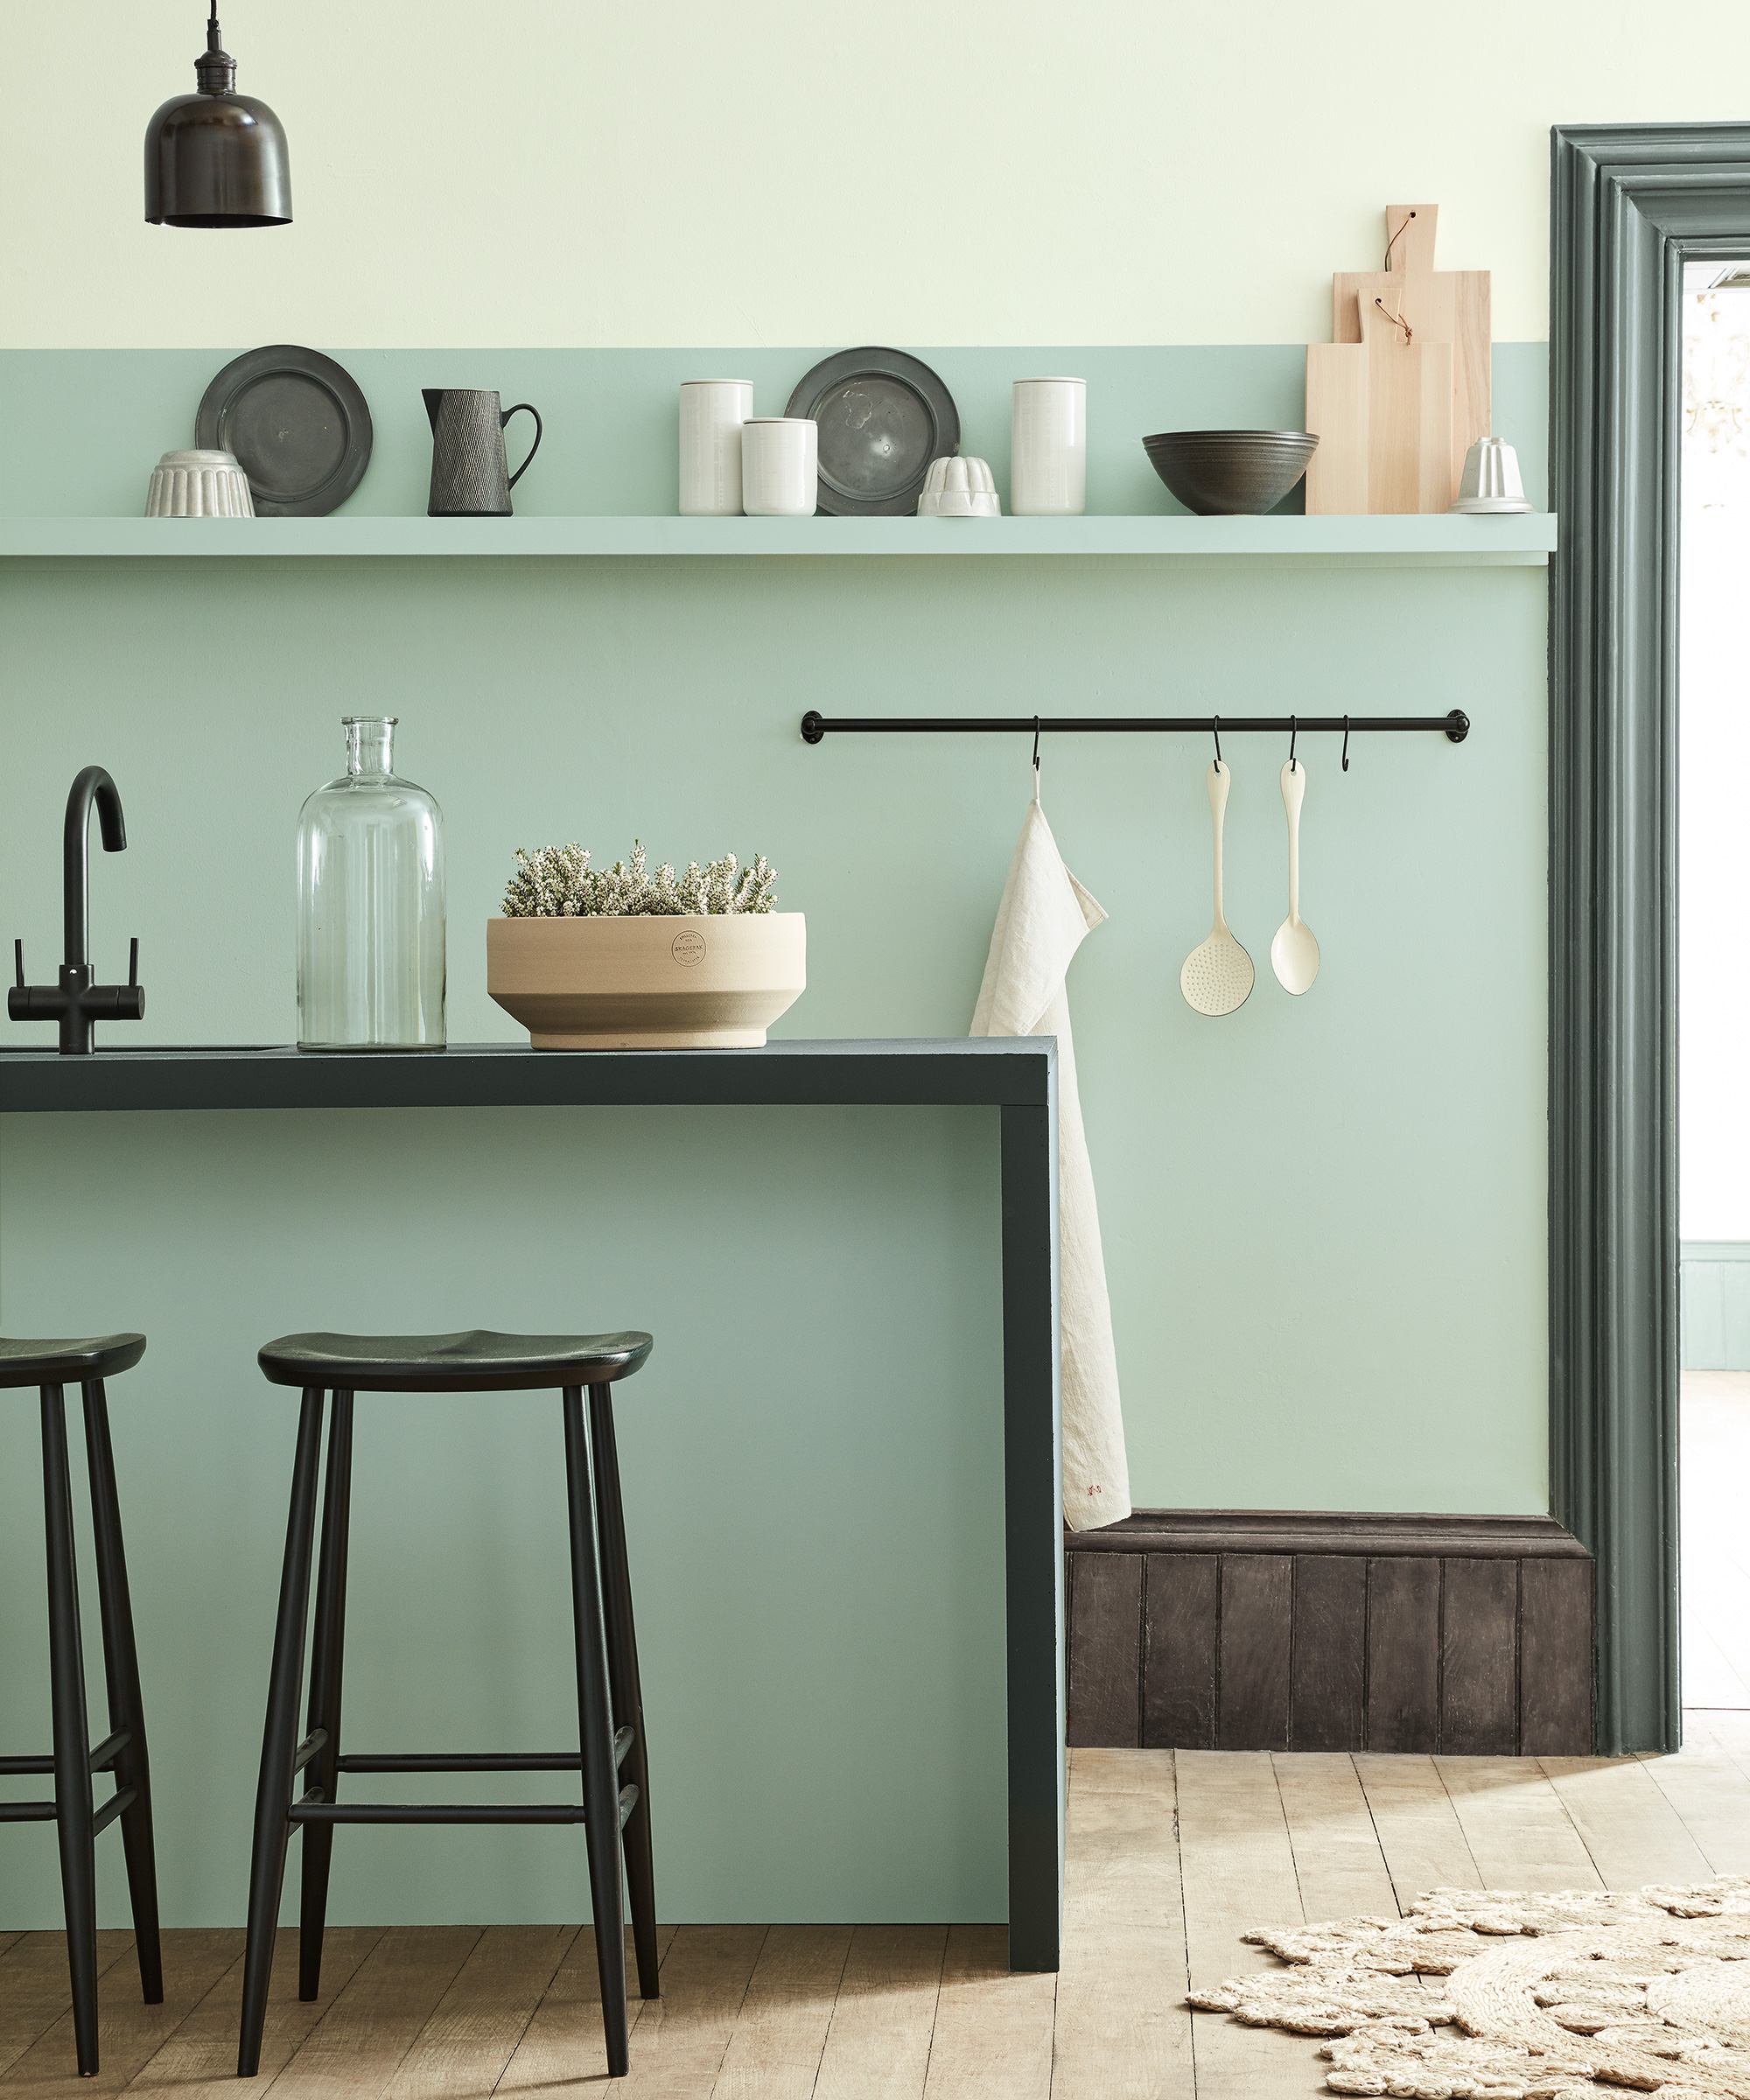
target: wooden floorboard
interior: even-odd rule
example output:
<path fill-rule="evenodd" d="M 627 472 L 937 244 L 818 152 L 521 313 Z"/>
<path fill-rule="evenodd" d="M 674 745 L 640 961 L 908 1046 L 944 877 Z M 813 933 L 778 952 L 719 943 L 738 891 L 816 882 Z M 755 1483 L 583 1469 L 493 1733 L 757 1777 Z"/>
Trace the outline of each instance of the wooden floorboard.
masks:
<path fill-rule="evenodd" d="M 1356 1754 L 1353 1761 L 1368 1804 L 1400 1914 L 1406 1914 L 1417 1898 L 1438 1888 L 1479 1888 L 1484 1883 L 1452 1798 L 1431 1755 Z"/>
<path fill-rule="evenodd" d="M 400 1928 L 384 1931 L 298 2051 L 268 2089 L 277 2100 L 378 2100 L 482 1936 L 474 1927 Z"/>
<path fill-rule="evenodd" d="M 69 1998 L 62 1999 L 68 2008 L 5 2070 L 0 2090 L 10 2100 L 97 2100 L 98 2096 L 120 2095 L 200 2005 L 242 1952 L 242 1931 L 228 1929 L 192 1929 L 164 1936 L 163 1955 L 164 1996 L 161 2005 L 145 2006 L 141 2000 L 139 1975 L 130 1948 L 127 1958 L 110 1963 L 99 1982 L 99 2074 L 90 2079 L 77 2076 Z"/>
<path fill-rule="evenodd" d="M 1439 1758 L 1434 1760 L 1486 1887 L 1545 1892 L 1602 1888 L 1604 1881 L 1558 1794 L 1536 1759 Z"/>
<path fill-rule="evenodd" d="M 242 2090 L 287 2100 L 1313 2100 L 1327 2068 L 1315 2042 L 1187 2011 L 1183 1993 L 1273 1961 L 1239 1936 L 1262 1924 L 1391 1914 L 1432 1888 L 1619 1888 L 1750 1872 L 1750 1712 L 1689 1712 L 1681 1753 L 1627 1759 L 1476 1759 L 1376 1754 L 1082 1750 L 1071 1754 L 1063 1963 L 1058 1975 L 1011 1975 L 1002 1925 L 686 1925 L 660 1933 L 662 1997 L 629 1999 L 631 2076 L 608 2085 L 592 1931 L 571 1927 L 338 1928 L 328 1935 L 318 2001 L 297 2000 L 298 1934 L 278 1936 L 260 2078 Z M 63 1936 L 0 1932 L 0 2100 L 212 2100 L 240 2090 L 234 2074 L 242 1935 L 232 1929 L 166 1934 L 166 2004 L 144 2007 L 130 1934 L 100 1936 L 102 2076 L 75 2077 Z"/>
<path fill-rule="evenodd" d="M 1397 1909 L 1394 1885 L 1360 1778 L 1349 1754 L 1282 1754 L 1272 1759 L 1303 1908 L 1308 1920 L 1357 1914 L 1391 1916 Z"/>
<path fill-rule="evenodd" d="M 190 2100 L 190 2096 L 235 2093 L 242 1977 L 242 1949 L 231 1965 L 125 2089 L 130 2100 Z M 248 2090 L 265 2090 L 291 2059 L 382 1936 L 381 1928 L 335 1928 L 325 1935 L 320 1990 L 317 2000 L 305 2005 L 298 1998 L 298 1932 L 287 1928 L 277 1935 L 261 2061 L 261 2076 Z"/>
<path fill-rule="evenodd" d="M 1610 1760 L 1545 1757 L 1539 1760 L 1572 1822 L 1606 1886 L 1633 1893 L 1651 1883 L 1680 1884 L 1709 1879 L 1713 1870 L 1677 1811 L 1643 1762 L 1633 1757 Z"/>
<path fill-rule="evenodd" d="M 0 1958 L 0 2080 L 69 2009 L 70 1997 L 65 1936 L 59 1932 L 27 1931 L 14 1936 Z M 104 1931 L 98 1934 L 98 1963 L 101 1978 L 124 1957 L 137 1984 L 131 1932 Z"/>
<path fill-rule="evenodd" d="M 1197 2090 L 1191 2014 L 1182 2001 L 1187 1987 L 1183 1922 L 1169 1926 L 1096 1923 L 1067 1933 L 1062 1968 L 1056 1979 L 1051 2100 L 1193 2100 Z"/>
<path fill-rule="evenodd" d="M 676 1931 L 661 1967 L 662 1998 L 644 2006 L 631 2034 L 630 2075 L 611 2089 L 617 2100 L 710 2100 L 738 2019 L 767 1933 L 765 1925 L 683 1925 Z M 601 2095 L 606 2058 L 588 2074 L 595 2082 L 578 2090 Z"/>
<path fill-rule="evenodd" d="M 1065 1942 L 1055 2000 L 1051 2100 L 1192 2100 L 1196 2090 L 1189 2009 L 1182 2003 L 1188 1976 L 1173 1752 L 1124 1753 L 1115 1763 L 1102 1751 L 1080 1751 L 1073 1765 L 1066 1866 Z"/>
<path fill-rule="evenodd" d="M 584 2100 L 584 2095 L 598 2092 L 607 2074 L 595 1937 L 592 1927 L 576 1931 L 545 1994 L 524 2031 L 495 2089 L 499 2095 L 540 2095 L 542 2100 Z M 636 1995 L 635 1958 L 629 1928 L 625 1937 L 629 1984 L 628 2018 L 636 2049 L 638 2024 L 662 2001 L 645 2002 Z M 659 1928 L 658 1946 L 664 1961 L 676 1935 L 674 1927 Z"/>
<path fill-rule="evenodd" d="M 714 2100 L 807 2100 L 813 2094 L 853 1935 L 850 1926 L 774 1925 L 767 1932 L 714 2090 Z"/>
<path fill-rule="evenodd" d="M 1228 1976 L 1270 1964 L 1271 1956 L 1241 1943 L 1240 1934 L 1255 1927 L 1304 1921 L 1292 1844 L 1270 1753 L 1179 1752 L 1176 1755 L 1188 1972 L 1193 1988 L 1214 1987 Z"/>
<path fill-rule="evenodd" d="M 854 1929 L 815 2085 L 815 2100 L 922 2100 L 927 2081 L 948 1936 L 946 1926 L 876 1925 Z"/>
<path fill-rule="evenodd" d="M 384 2089 L 384 2100 L 489 2100 L 577 1936 L 577 1927 L 494 1926 L 483 1932 Z"/>
<path fill-rule="evenodd" d="M 1641 1761 L 1656 1786 L 1671 1804 L 1715 1874 L 1750 1874 L 1750 1776 L 1734 1762 L 1707 1728 L 1698 1726 L 1696 1716 L 1685 1715 L 1685 1741 L 1681 1752 L 1670 1755 L 1646 1754 Z"/>
<path fill-rule="evenodd" d="M 926 2100 L 1049 2100 L 1052 2077 L 1053 2035 L 1057 1978 L 1053 1974 L 1009 1972 L 1006 1928 L 999 1925 L 959 1925 L 949 1928 L 925 2089 Z"/>
<path fill-rule="evenodd" d="M 1073 1787 L 1068 1807 L 1064 1902 L 1066 1930 L 1114 1924 L 1184 1930 L 1172 1752 L 1143 1751 L 1116 1754 L 1137 1760 L 1130 1788 Z"/>

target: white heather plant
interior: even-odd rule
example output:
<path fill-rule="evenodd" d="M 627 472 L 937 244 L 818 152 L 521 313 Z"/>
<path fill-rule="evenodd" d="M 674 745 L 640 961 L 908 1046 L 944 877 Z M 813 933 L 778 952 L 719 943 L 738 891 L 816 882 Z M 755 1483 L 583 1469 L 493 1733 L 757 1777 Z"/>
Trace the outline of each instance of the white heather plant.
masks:
<path fill-rule="evenodd" d="M 611 869 L 592 869 L 589 851 L 577 844 L 514 852 L 518 869 L 510 879 L 503 900 L 504 916 L 715 915 L 773 912 L 776 903 L 776 875 L 762 854 L 744 869 L 732 853 L 702 868 L 693 862 L 679 878 L 671 864 L 662 864 L 652 877 L 647 874 L 644 848 L 635 840 L 630 863 L 616 862 Z"/>

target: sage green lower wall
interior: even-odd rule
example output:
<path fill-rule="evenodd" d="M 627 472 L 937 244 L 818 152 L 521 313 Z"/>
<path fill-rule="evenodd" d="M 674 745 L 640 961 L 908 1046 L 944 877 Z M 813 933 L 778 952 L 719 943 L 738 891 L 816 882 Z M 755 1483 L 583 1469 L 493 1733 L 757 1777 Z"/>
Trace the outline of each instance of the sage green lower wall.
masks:
<path fill-rule="evenodd" d="M 1210 924 L 1206 746 L 1199 738 L 1046 738 L 1044 803 L 1068 861 L 1110 911 L 1070 975 L 1084 1107 L 1101 1200 L 1137 1502 L 1155 1505 L 1529 1512 L 1545 1509 L 1545 570 L 1180 568 L 1155 560 L 21 562 L 0 566 L 0 927 L 40 976 L 59 957 L 60 809 L 80 765 L 108 765 L 127 804 L 130 850 L 93 863 L 94 956 L 112 970 L 138 934 L 150 1022 L 118 1041 L 286 1041 L 293 1032 L 291 835 L 302 795 L 340 766 L 341 713 L 396 712 L 402 766 L 439 798 L 448 826 L 452 1039 L 514 1038 L 485 994 L 484 932 L 515 845 L 578 838 L 599 852 L 769 853 L 809 928 L 809 990 L 780 1026 L 791 1036 L 961 1034 L 1031 784 L 1026 739 L 798 738 L 804 708 L 841 712 L 1470 711 L 1470 741 L 1412 737 L 1304 740 L 1303 910 L 1324 951 L 1315 989 L 1291 1000 L 1268 969 L 1286 889 L 1277 740 L 1228 739 L 1228 915 L 1259 968 L 1247 1006 L 1215 1023 L 1184 1005 L 1177 971 Z M 670 1918 L 997 1917 L 1004 1908 L 1000 1401 L 994 1120 L 981 1112 L 584 1113 L 10 1119 L 0 1123 L 0 1314 L 9 1333 L 139 1326 L 152 1349 L 114 1400 L 154 1729 L 168 1915 L 178 1923 L 238 1919 L 295 1403 L 255 1373 L 258 1342 L 298 1326 L 647 1325 L 660 1347 L 625 1400 L 625 1462 L 650 1706 L 662 1911 Z M 556 1424 L 546 1402 L 373 1403 L 363 1410 L 350 1732 L 388 1748 L 564 1741 L 569 1691 Z M 161 416 L 119 442 L 116 402 L 150 380 L 187 414 L 223 352 L 4 360 L 26 508 L 132 510 L 156 453 L 190 434 Z M 1299 420 L 1292 353 L 954 353 L 969 447 L 1001 456 L 1009 374 L 1112 363 L 1094 397 L 1096 508 L 1136 508 L 1101 409 L 1129 388 L 1132 426 Z M 563 1833 L 346 1831 L 336 1849 L 336 1914 L 375 1920 L 580 1915 L 582 1848 Z M 0 1405 L 0 1748 L 39 1747 L 46 1727 L 34 1405 Z M 809 353 L 665 354 L 640 427 L 667 430 L 676 372 L 741 368 L 778 409 Z M 58 1914 L 50 1835 L 7 1834 L 0 1927 Z M 533 354 L 394 354 L 403 380 L 483 381 L 540 401 Z M 417 508 L 424 430 L 385 411 L 366 497 Z M 1495 388 L 1536 475 L 1542 347 L 1498 349 Z M 561 480 L 538 502 L 545 452 L 525 484 L 530 509 L 651 508 Z M 87 427 L 47 412 L 96 385 Z M 47 502 L 52 448 L 78 500 Z M 22 377 L 45 413 L 23 429 Z"/>

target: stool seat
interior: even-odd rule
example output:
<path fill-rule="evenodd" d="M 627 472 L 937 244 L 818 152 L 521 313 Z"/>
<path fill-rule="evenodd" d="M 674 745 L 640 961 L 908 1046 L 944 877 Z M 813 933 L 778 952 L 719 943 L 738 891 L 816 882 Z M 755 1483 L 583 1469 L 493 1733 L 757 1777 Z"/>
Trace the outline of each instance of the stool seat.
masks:
<path fill-rule="evenodd" d="M 144 1353 L 147 1339 L 141 1334 L 123 1333 L 105 1337 L 62 1340 L 0 1339 L 0 1389 L 75 1383 L 105 1379 L 136 1366 Z"/>
<path fill-rule="evenodd" d="M 438 1335 L 364 1336 L 318 1332 L 290 1335 L 266 1344 L 259 1352 L 259 1365 L 269 1381 L 287 1386 L 358 1391 L 438 1392 L 517 1390 L 604 1384 L 634 1374 L 654 1347 L 651 1335 L 638 1331 L 598 1335 L 526 1335 L 474 1330 Z"/>

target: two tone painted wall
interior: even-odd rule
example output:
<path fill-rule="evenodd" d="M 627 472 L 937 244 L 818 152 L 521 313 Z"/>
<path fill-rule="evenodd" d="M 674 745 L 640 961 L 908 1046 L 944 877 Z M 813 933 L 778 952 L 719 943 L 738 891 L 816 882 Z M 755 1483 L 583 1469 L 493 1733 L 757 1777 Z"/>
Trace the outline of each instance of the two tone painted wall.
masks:
<path fill-rule="evenodd" d="M 1544 581 L 1542 570 L 1172 570 L 1151 562 L 12 564 L 0 578 L 0 932 L 55 954 L 60 800 L 79 764 L 108 763 L 128 800 L 130 850 L 93 874 L 99 956 L 139 933 L 156 1040 L 285 1040 L 292 1030 L 290 836 L 301 795 L 335 769 L 342 712 L 397 712 L 405 766 L 444 803 L 451 851 L 451 1024 L 458 1040 L 514 1033 L 484 994 L 483 931 L 514 845 L 568 837 L 679 856 L 765 850 L 810 925 L 810 991 L 784 1024 L 793 1034 L 962 1032 L 1029 785 L 1026 750 L 994 741 L 800 744 L 801 711 L 1470 710 L 1473 737 L 1309 747 L 1304 904 L 1326 956 L 1313 994 L 1292 1002 L 1266 973 L 1240 1015 L 1212 1025 L 1183 1006 L 1176 970 L 1208 925 L 1205 751 L 1167 740 L 1047 746 L 1044 799 L 1068 862 L 1110 911 L 1070 981 L 1140 1503 L 1528 1512 L 1544 1508 Z M 341 354 L 371 396 L 380 442 L 357 508 L 422 508 L 424 383 L 492 385 L 549 413 L 547 448 L 516 494 L 526 510 L 640 510 L 668 502 L 675 381 L 733 364 L 774 410 L 818 350 L 873 339 L 920 349 L 955 388 L 972 449 L 1004 465 L 1008 380 L 1029 369 L 1088 371 L 1099 508 L 1166 508 L 1133 438 L 1157 427 L 1299 421 L 1298 344 L 1327 329 L 1329 271 L 1370 260 L 1388 200 L 1438 198 L 1446 262 L 1495 269 L 1497 423 L 1541 481 L 1546 130 L 1553 118 L 1706 115 L 1733 69 L 1642 51 L 1631 81 L 1592 14 L 1487 10 L 1452 46 L 1377 6 L 1172 19 L 1144 7 L 892 9 L 878 65 L 863 18 L 538 5 L 227 8 L 226 41 L 291 135 L 298 223 L 243 241 L 163 233 L 138 223 L 138 133 L 200 46 L 199 10 L 102 0 L 88 17 L 89 152 L 63 167 L 46 101 L 24 97 L 0 134 L 0 184 L 36 206 L 0 251 L 6 509 L 130 512 L 220 363 L 255 341 L 304 340 Z M 149 1685 L 157 1698 L 167 1915 L 185 1923 L 237 1916 L 291 1425 L 251 1368 L 259 1340 L 301 1325 L 646 1324 L 662 1338 L 623 1433 L 669 1917 L 1000 1916 L 1003 1760 L 993 1128 L 968 1115 L 10 1120 L 0 1134 L 0 1314 L 10 1330 L 139 1325 L 153 1346 L 116 1404 Z M 536 1742 L 564 1726 L 550 1421 L 396 1405 L 360 1450 L 357 1726 L 378 1742 Z M 579 1865 L 547 1839 L 361 1833 L 336 1856 L 338 1915 L 575 1916 Z M 44 1733 L 33 1425 L 18 1406 L 0 1414 L 5 1747 Z M 1277 748 L 1232 744 L 1228 914 L 1260 964 L 1285 904 Z M 56 1914 L 52 1844 L 11 1836 L 3 1924 Z M 53 75 L 56 24 L 16 6 L 3 18 L 11 77 Z M 1741 48 L 1739 14 L 1709 7 L 1697 33 Z"/>

